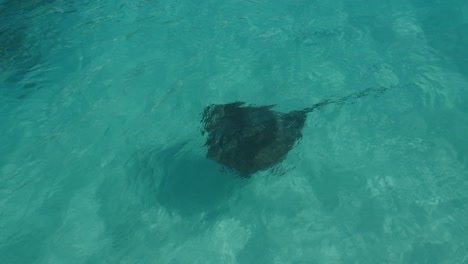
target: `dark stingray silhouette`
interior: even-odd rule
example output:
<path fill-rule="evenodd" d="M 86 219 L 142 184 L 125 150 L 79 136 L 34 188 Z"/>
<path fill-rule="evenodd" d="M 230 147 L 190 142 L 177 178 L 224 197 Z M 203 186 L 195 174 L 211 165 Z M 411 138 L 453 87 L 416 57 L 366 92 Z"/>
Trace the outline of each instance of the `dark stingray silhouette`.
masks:
<path fill-rule="evenodd" d="M 234 171 L 242 177 L 249 177 L 256 172 L 268 169 L 281 162 L 302 136 L 302 130 L 305 124 L 307 114 L 326 105 L 339 105 L 350 104 L 355 100 L 373 94 L 378 96 L 390 88 L 384 87 L 371 88 L 337 99 L 327 99 L 305 109 L 283 113 L 272 110 L 275 105 L 261 106 L 245 106 L 245 102 L 237 102 L 225 104 L 213 104 L 204 109 L 202 121 L 203 125 L 202 135 L 207 135 L 206 144 L 207 150 L 207 157 Z"/>

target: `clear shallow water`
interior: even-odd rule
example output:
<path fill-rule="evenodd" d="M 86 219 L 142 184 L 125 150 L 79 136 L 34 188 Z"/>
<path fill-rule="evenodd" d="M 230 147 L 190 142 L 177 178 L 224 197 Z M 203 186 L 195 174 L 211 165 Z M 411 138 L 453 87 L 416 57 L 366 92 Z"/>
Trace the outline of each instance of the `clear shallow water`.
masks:
<path fill-rule="evenodd" d="M 141 1 L 130 3 L 119 1 L 0 1 L 0 132 L 0 259 L 5 263 L 468 263 L 468 223 L 467 116 L 468 5 L 462 1 L 389 1 L 377 4 L 370 1 L 258 1 Z M 263 172 L 246 181 L 220 172 L 218 165 L 204 158 L 203 138 L 200 134 L 200 113 L 206 105 L 240 100 L 256 104 L 278 104 L 277 109 L 285 111 L 304 108 L 330 95 L 343 95 L 369 87 L 399 85 L 378 99 L 369 97 L 342 108 L 332 107 L 310 114 L 302 140 L 275 172 Z"/>

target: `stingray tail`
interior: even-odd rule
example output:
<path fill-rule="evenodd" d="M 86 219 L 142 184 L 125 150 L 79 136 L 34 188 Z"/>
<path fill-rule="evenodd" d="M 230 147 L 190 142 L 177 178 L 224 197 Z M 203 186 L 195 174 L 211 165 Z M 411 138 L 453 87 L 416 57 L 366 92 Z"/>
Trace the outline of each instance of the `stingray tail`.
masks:
<path fill-rule="evenodd" d="M 388 87 L 373 87 L 357 92 L 348 95 L 337 99 L 327 99 L 320 102 L 304 109 L 302 111 L 306 113 L 309 113 L 313 111 L 321 108 L 327 105 L 336 105 L 341 106 L 354 103 L 356 100 L 370 95 L 379 96 L 381 95 L 388 90 L 395 87 L 396 86 L 392 86 Z"/>

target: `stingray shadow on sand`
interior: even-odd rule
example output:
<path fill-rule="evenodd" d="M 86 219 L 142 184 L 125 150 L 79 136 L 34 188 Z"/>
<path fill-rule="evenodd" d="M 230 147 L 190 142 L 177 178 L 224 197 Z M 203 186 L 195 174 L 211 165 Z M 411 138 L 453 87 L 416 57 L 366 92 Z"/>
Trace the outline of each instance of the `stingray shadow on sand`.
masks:
<path fill-rule="evenodd" d="M 170 212 L 174 212 L 183 216 L 189 216 L 196 215 L 203 212 L 207 217 L 219 214 L 225 208 L 224 204 L 232 197 L 233 192 L 246 182 L 239 179 L 223 175 L 220 169 L 220 165 L 208 159 L 202 159 L 187 146 L 190 145 L 187 141 L 160 149 L 144 151 L 134 156 L 131 169 L 129 173 L 136 189 L 141 196 L 141 200 L 151 206 L 158 205 L 162 206 Z"/>

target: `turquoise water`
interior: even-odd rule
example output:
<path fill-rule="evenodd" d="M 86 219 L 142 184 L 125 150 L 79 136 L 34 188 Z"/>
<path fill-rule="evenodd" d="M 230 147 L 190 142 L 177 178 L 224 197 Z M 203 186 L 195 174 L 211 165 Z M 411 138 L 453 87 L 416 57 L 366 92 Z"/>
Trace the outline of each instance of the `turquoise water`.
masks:
<path fill-rule="evenodd" d="M 468 88 L 468 3 L 462 0 L 362 1 L 268 1 L 264 0 L 226 1 L 59 1 L 2 1 L 0 8 L 0 263 L 345 263 L 468 263 Z M 377 86 L 397 86 L 379 98 L 366 97 L 351 105 L 327 108 L 310 114 L 300 142 L 282 163 L 272 171 L 259 172 L 246 181 L 220 171 L 219 165 L 205 158 L 204 139 L 200 132 L 200 113 L 206 105 L 240 100 L 259 105 L 276 104 L 279 111 L 301 109 L 330 96 L 339 96 Z"/>

